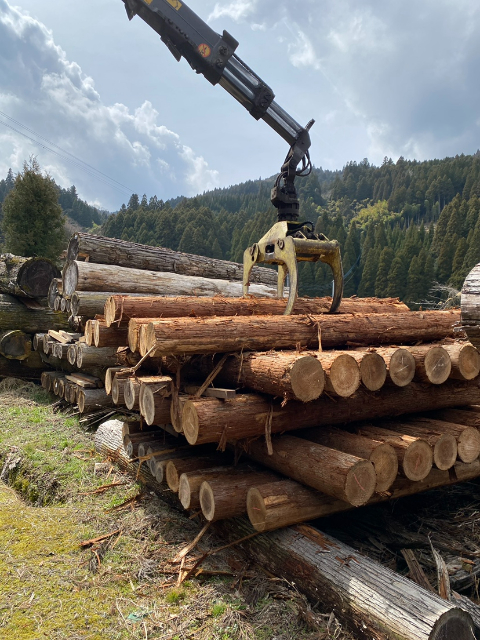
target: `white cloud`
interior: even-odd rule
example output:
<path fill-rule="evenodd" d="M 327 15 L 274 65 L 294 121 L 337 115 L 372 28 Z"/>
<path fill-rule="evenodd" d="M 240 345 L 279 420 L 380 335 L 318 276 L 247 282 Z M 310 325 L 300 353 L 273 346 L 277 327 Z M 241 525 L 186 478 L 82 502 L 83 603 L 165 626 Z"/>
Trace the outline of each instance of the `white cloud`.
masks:
<path fill-rule="evenodd" d="M 140 193 L 156 194 L 163 198 L 175 196 L 179 192 L 192 196 L 200 190 L 217 186 L 218 172 L 209 168 L 207 161 L 182 142 L 177 134 L 161 123 L 159 113 L 148 100 L 133 111 L 123 104 L 106 105 L 96 90 L 93 79 L 85 74 L 77 63 L 68 60 L 64 51 L 55 44 L 52 33 L 42 24 L 18 8 L 11 7 L 6 0 L 0 0 L 0 110 L 63 149 L 93 166 L 97 167 L 120 183 Z M 20 170 L 24 160 L 32 154 L 38 155 L 39 161 L 63 187 L 75 183 L 80 194 L 89 199 L 98 199 L 107 207 L 119 206 L 119 198 L 128 199 L 128 193 L 120 195 L 105 184 L 106 178 L 99 182 L 10 129 L 0 125 L 0 176 L 4 175 L 10 166 L 15 171 Z M 0 120 L 36 139 L 35 136 L 0 115 Z"/>
<path fill-rule="evenodd" d="M 223 6 L 219 3 L 216 3 L 208 18 L 208 21 L 224 17 L 228 17 L 235 21 L 239 21 L 248 17 L 254 13 L 257 7 L 257 0 L 235 0 L 229 4 Z"/>

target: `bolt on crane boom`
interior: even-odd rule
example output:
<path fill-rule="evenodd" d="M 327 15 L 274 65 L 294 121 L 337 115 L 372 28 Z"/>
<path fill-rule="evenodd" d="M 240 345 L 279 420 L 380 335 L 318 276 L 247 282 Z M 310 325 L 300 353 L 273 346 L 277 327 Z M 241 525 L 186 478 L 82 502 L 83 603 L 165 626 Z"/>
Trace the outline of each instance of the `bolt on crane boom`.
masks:
<path fill-rule="evenodd" d="M 177 61 L 184 57 L 195 71 L 203 76 L 213 85 L 219 84 L 258 120 L 262 119 L 288 143 L 290 148 L 272 190 L 271 200 L 278 213 L 278 222 L 256 243 L 244 252 L 244 294 L 248 293 L 250 273 L 255 263 L 260 262 L 278 265 L 278 295 L 283 296 L 285 277 L 290 275 L 290 289 L 285 314 L 291 313 L 296 299 L 298 287 L 298 261 L 323 261 L 331 266 L 334 278 L 334 293 L 330 311 L 335 311 L 340 304 L 343 292 L 343 271 L 338 241 L 330 241 L 322 234 L 316 234 L 312 222 L 299 222 L 299 203 L 295 185 L 295 177 L 308 175 L 312 168 L 309 153 L 311 142 L 309 132 L 313 119 L 304 127 L 297 122 L 276 103 L 273 90 L 235 54 L 239 43 L 226 30 L 220 35 L 213 30 L 181 0 L 123 0 L 129 20 L 137 15 L 157 32 Z"/>

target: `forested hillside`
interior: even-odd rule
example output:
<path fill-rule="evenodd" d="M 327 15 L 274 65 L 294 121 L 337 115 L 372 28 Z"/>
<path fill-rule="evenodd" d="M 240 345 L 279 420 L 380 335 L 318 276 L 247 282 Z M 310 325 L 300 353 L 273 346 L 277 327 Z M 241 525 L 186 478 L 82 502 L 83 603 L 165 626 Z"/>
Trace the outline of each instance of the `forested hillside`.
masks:
<path fill-rule="evenodd" d="M 447 287 L 459 289 L 466 274 L 480 259 L 480 153 L 423 162 L 385 159 L 379 168 L 366 161 L 349 163 L 342 172 L 327 172 L 317 169 L 307 178 L 298 180 L 303 219 L 315 221 L 317 230 L 340 241 L 346 277 L 345 295 L 399 296 L 413 306 L 433 304 L 449 295 Z M 260 238 L 275 221 L 275 213 L 269 201 L 272 180 L 258 180 L 206 193 L 200 196 L 171 203 L 135 196 L 103 225 L 101 232 L 109 236 L 215 257 L 241 261 L 244 249 Z M 331 275 L 324 265 L 302 265 L 301 294 L 324 295 L 330 291 Z"/>

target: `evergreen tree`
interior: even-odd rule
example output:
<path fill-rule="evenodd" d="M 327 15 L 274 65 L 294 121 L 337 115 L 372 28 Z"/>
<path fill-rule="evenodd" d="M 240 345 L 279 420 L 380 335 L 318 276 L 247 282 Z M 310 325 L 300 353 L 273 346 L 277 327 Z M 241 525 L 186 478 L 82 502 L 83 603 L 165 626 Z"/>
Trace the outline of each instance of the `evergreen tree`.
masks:
<path fill-rule="evenodd" d="M 5 249 L 9 252 L 26 257 L 35 256 L 57 259 L 66 243 L 66 237 L 64 225 L 65 221 L 58 199 L 56 185 L 51 177 L 42 175 L 37 160 L 32 157 L 28 163 L 24 163 L 23 172 L 17 175 L 13 189 L 8 194 L 3 204 L 3 215 L 2 228 L 5 238 Z"/>
<path fill-rule="evenodd" d="M 380 297 L 386 297 L 388 288 L 388 277 L 394 257 L 394 252 L 390 247 L 386 247 L 381 251 L 377 274 L 375 281 L 375 296 Z"/>

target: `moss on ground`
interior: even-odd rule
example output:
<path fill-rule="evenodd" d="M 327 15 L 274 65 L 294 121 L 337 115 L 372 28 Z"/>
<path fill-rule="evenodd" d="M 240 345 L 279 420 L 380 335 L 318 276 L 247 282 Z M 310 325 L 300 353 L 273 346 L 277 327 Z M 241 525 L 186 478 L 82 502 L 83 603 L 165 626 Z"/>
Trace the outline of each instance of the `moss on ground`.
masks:
<path fill-rule="evenodd" d="M 91 435 L 80 428 L 77 420 L 54 413 L 51 406 L 52 399 L 32 384 L 16 385 L 4 380 L 0 385 L 0 472 L 8 460 L 13 467 L 8 476 L 9 486 L 0 482 L 0 635 L 18 640 L 121 640 L 125 638 L 155 640 L 291 640 L 316 640 L 333 637 L 339 640 L 347 637 L 334 621 L 327 630 L 328 615 L 320 615 L 289 585 L 256 573 L 240 582 L 235 574 L 253 570 L 232 554 L 214 558 L 205 568 L 232 572 L 232 577 L 199 577 L 177 586 L 178 567 L 170 561 L 198 532 L 200 525 L 170 508 L 153 494 L 143 492 L 139 485 L 113 468 L 108 475 L 94 476 L 94 463 L 103 461 L 94 453 Z M 89 549 L 82 549 L 79 543 L 115 531 L 121 532 Z M 192 555 L 200 554 L 219 542 L 207 534 Z M 92 493 L 104 484 L 123 483 L 104 492 Z"/>

